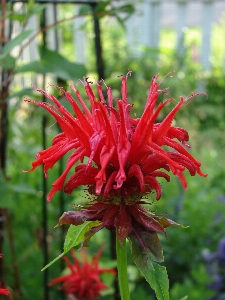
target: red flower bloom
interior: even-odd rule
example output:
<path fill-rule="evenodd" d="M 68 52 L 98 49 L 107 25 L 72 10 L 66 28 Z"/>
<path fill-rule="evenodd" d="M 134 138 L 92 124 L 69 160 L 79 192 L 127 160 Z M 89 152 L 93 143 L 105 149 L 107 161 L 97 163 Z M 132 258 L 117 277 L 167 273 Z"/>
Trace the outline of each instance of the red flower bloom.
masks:
<path fill-rule="evenodd" d="M 1 282 L 0 285 L 0 295 L 2 295 L 9 296 L 11 300 L 13 300 L 12 296 L 10 292 L 7 288 L 1 288 Z M 3 254 L 0 254 L 0 258 L 4 257 L 3 256 Z"/>
<path fill-rule="evenodd" d="M 162 122 L 157 123 L 157 118 L 162 110 L 173 98 L 168 99 L 163 103 L 156 104 L 159 95 L 167 90 L 158 90 L 157 76 L 153 77 L 150 87 L 144 111 L 140 118 L 133 118 L 131 114 L 132 105 L 128 101 L 127 88 L 126 84 L 129 72 L 126 77 L 122 77 L 122 99 L 113 99 L 111 87 L 107 87 L 107 102 L 104 97 L 101 84 L 97 83 L 98 99 L 95 95 L 87 78 L 85 78 L 84 87 L 90 103 L 90 110 L 85 104 L 80 95 L 79 91 L 70 83 L 70 87 L 75 93 L 77 100 L 76 102 L 70 93 L 57 86 L 64 97 L 72 106 L 75 116 L 70 113 L 55 97 L 40 89 L 37 90 L 53 102 L 53 104 L 25 100 L 42 107 L 52 114 L 61 128 L 62 132 L 53 138 L 51 147 L 38 153 L 36 161 L 32 163 L 32 171 L 37 167 L 43 164 L 46 177 L 49 169 L 70 150 L 75 149 L 69 158 L 64 172 L 53 184 L 48 197 L 48 202 L 56 192 L 62 189 L 67 176 L 70 170 L 75 167 L 74 173 L 67 181 L 64 187 L 64 191 L 69 194 L 80 185 L 87 185 L 89 193 L 95 198 L 91 204 L 77 212 L 68 212 L 61 217 L 60 224 L 67 223 L 78 225 L 87 220 L 98 220 L 103 223 L 94 230 L 98 230 L 104 226 L 109 229 L 116 229 L 120 242 L 132 232 L 141 240 L 138 231 L 143 230 L 154 232 L 164 232 L 164 228 L 175 223 L 164 218 L 157 217 L 147 209 L 142 207 L 144 197 L 152 191 L 156 191 L 156 200 L 159 200 L 162 194 L 162 190 L 157 178 L 164 177 L 168 182 L 170 178 L 167 172 L 171 172 L 178 177 L 183 187 L 187 188 L 184 172 L 186 168 L 193 177 L 197 173 L 201 176 L 207 176 L 200 171 L 200 164 L 184 147 L 191 147 L 187 143 L 189 137 L 187 131 L 182 128 L 172 126 L 172 121 L 179 110 L 188 104 L 189 100 L 199 94 L 192 94 L 184 100 L 181 96 L 180 100 Z M 86 156 L 88 159 L 87 163 L 82 163 Z M 82 162 L 75 166 L 78 161 Z"/>
<path fill-rule="evenodd" d="M 100 295 L 100 291 L 104 290 L 108 288 L 100 279 L 100 275 L 107 272 L 114 275 L 116 274 L 115 270 L 111 269 L 99 268 L 99 261 L 102 251 L 102 249 L 99 250 L 95 256 L 92 256 L 91 262 L 88 262 L 87 252 L 84 247 L 81 251 L 82 259 L 82 263 L 76 258 L 75 253 L 72 248 L 71 253 L 73 259 L 73 263 L 65 256 L 62 258 L 66 261 L 68 274 L 53 279 L 49 285 L 51 286 L 60 283 L 62 283 L 61 289 L 63 290 L 65 294 L 71 294 L 77 299 L 81 300 L 97 299 Z"/>
<path fill-rule="evenodd" d="M 0 288 L 0 295 L 3 295 L 11 297 L 9 298 L 12 299 L 13 299 L 11 294 L 9 290 L 5 288 Z"/>

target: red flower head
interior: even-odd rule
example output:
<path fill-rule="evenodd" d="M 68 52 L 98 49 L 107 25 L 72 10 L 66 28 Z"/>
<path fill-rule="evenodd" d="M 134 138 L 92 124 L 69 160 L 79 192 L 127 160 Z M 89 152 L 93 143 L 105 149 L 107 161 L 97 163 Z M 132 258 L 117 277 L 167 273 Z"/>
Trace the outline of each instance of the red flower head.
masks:
<path fill-rule="evenodd" d="M 122 99 L 113 98 L 111 87 L 107 87 L 107 102 L 103 94 L 101 85 L 97 83 L 98 96 L 95 95 L 87 78 L 85 78 L 84 87 L 90 103 L 90 110 L 86 105 L 80 95 L 79 91 L 70 83 L 70 87 L 75 93 L 77 100 L 74 100 L 70 93 L 58 87 L 65 99 L 71 104 L 74 114 L 73 116 L 55 97 L 40 89 L 37 90 L 51 100 L 52 104 L 26 100 L 44 108 L 55 118 L 63 132 L 53 137 L 52 146 L 45 150 L 40 151 L 30 171 L 43 164 L 46 177 L 49 169 L 70 150 L 74 149 L 68 160 L 63 174 L 53 183 L 52 188 L 48 196 L 49 202 L 53 195 L 64 187 L 64 191 L 69 194 L 80 185 L 88 186 L 89 194 L 93 195 L 92 203 L 84 207 L 80 211 L 64 213 L 60 220 L 59 224 L 69 223 L 77 225 L 87 221 L 100 220 L 101 224 L 93 230 L 97 231 L 103 227 L 110 229 L 116 229 L 120 242 L 132 233 L 141 241 L 139 232 L 143 231 L 154 232 L 164 232 L 165 227 L 175 224 L 170 220 L 158 217 L 141 205 L 147 201 L 142 200 L 146 195 L 155 191 L 157 201 L 161 198 L 162 190 L 157 178 L 162 177 L 168 181 L 170 180 L 169 172 L 178 177 L 183 187 L 187 188 L 184 172 L 186 168 L 193 177 L 197 173 L 201 176 L 207 176 L 200 171 L 200 163 L 184 148 L 189 146 L 187 142 L 189 138 L 188 133 L 185 129 L 172 126 L 172 122 L 178 111 L 189 103 L 197 94 L 191 94 L 185 100 L 181 97 L 179 101 L 162 122 L 158 123 L 157 118 L 164 107 L 174 99 L 171 98 L 157 104 L 158 96 L 168 90 L 158 90 L 157 76 L 153 77 L 142 116 L 138 118 L 132 117 L 132 105 L 128 102 L 127 83 L 129 72 L 126 77 L 122 77 Z M 69 172 L 74 167 L 74 174 L 64 183 Z M 88 162 L 83 163 L 86 157 Z"/>
<path fill-rule="evenodd" d="M 9 296 L 11 300 L 12 299 L 13 299 L 11 294 L 9 290 L 8 289 L 4 289 L 0 287 L 0 295 Z"/>
<path fill-rule="evenodd" d="M 0 295 L 2 295 L 9 296 L 11 300 L 13 300 L 12 296 L 10 292 L 7 288 L 1 288 L 1 282 L 0 285 Z M 4 257 L 3 256 L 3 254 L 0 254 L 0 258 Z"/>
<path fill-rule="evenodd" d="M 13 300 L 12 296 L 9 290 L 5 288 L 1 288 L 0 286 L 0 295 L 3 295 L 11 297 L 9 298 Z"/>
<path fill-rule="evenodd" d="M 98 299 L 101 291 L 109 288 L 100 280 L 100 275 L 107 272 L 114 275 L 116 274 L 115 270 L 111 269 L 99 268 L 99 260 L 102 252 L 102 248 L 98 251 L 96 255 L 92 256 L 90 263 L 88 260 L 87 251 L 84 247 L 81 251 L 82 261 L 81 263 L 76 257 L 73 249 L 71 249 L 71 255 L 73 259 L 73 264 L 65 255 L 63 258 L 67 264 L 67 274 L 56 278 L 51 281 L 50 286 L 60 283 L 62 283 L 61 288 L 65 294 L 72 294 L 77 300 L 81 300 Z"/>

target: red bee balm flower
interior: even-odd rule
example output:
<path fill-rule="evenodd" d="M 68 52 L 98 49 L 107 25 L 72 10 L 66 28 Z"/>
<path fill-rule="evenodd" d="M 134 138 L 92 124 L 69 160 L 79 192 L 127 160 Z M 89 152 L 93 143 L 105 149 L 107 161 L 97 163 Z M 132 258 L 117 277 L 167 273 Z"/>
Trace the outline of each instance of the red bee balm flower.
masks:
<path fill-rule="evenodd" d="M 11 300 L 13 300 L 12 296 L 10 292 L 7 288 L 1 288 L 1 282 L 0 285 L 0 295 L 2 295 L 9 296 Z M 0 253 L 0 258 L 4 257 L 2 256 L 4 255 Z"/>
<path fill-rule="evenodd" d="M 91 262 L 88 262 L 87 252 L 84 247 L 82 250 L 83 262 L 79 262 L 75 255 L 75 253 L 72 248 L 71 253 L 73 260 L 73 264 L 65 255 L 63 258 L 67 264 L 67 274 L 56 278 L 51 281 L 50 286 L 60 283 L 62 283 L 61 289 L 63 290 L 65 294 L 72 294 L 77 300 L 81 300 L 98 299 L 100 295 L 100 291 L 104 290 L 108 288 L 100 279 L 100 275 L 107 272 L 114 275 L 116 274 L 115 270 L 111 269 L 99 268 L 99 261 L 102 251 L 102 249 L 99 250 L 95 256 L 92 256 Z"/>
<path fill-rule="evenodd" d="M 0 295 L 3 295 L 11 297 L 9 298 L 12 299 L 13 299 L 11 294 L 9 290 L 5 288 L 1 288 L 0 286 Z"/>
<path fill-rule="evenodd" d="M 66 223 L 77 225 L 81 224 L 86 220 L 91 221 L 98 220 L 102 223 L 91 231 L 96 231 L 104 227 L 111 230 L 116 229 L 118 237 L 121 243 L 131 232 L 141 241 L 140 232 L 165 232 L 164 227 L 177 224 L 170 220 L 158 217 L 143 206 L 146 195 L 155 191 L 157 201 L 162 196 L 162 190 L 157 178 L 164 177 L 168 182 L 170 178 L 167 172 L 171 172 L 178 177 L 183 187 L 187 188 L 184 172 L 186 168 L 193 177 L 197 173 L 201 176 L 207 176 L 200 171 L 201 164 L 184 148 L 189 146 L 187 142 L 189 138 L 187 131 L 182 128 L 172 126 L 172 121 L 179 110 L 190 102 L 198 93 L 189 95 L 186 99 L 180 98 L 180 100 L 162 122 L 157 123 L 157 118 L 164 107 L 174 99 L 170 98 L 156 106 L 158 96 L 168 90 L 158 90 L 157 76 L 153 77 L 147 98 L 144 111 L 140 118 L 132 118 L 131 113 L 132 105 L 128 103 L 127 82 L 129 72 L 126 77 L 122 77 L 122 99 L 113 99 L 111 87 L 107 87 L 107 102 L 104 97 L 101 84 L 97 83 L 98 99 L 95 95 L 87 78 L 85 78 L 84 87 L 90 103 L 90 110 L 85 104 L 78 90 L 70 83 L 70 87 L 75 93 L 77 100 L 74 100 L 70 93 L 57 86 L 64 97 L 71 105 L 75 115 L 74 117 L 55 97 L 40 89 L 37 90 L 51 100 L 54 104 L 26 100 L 44 108 L 55 118 L 63 132 L 54 137 L 50 148 L 39 152 L 36 161 L 32 163 L 32 171 L 37 167 L 43 164 L 46 177 L 49 169 L 70 150 L 75 149 L 68 160 L 63 174 L 53 183 L 52 188 L 48 196 L 48 202 L 56 192 L 62 189 L 67 176 L 70 170 L 75 167 L 75 173 L 65 182 L 64 191 L 69 194 L 79 186 L 87 185 L 89 194 L 93 195 L 91 203 L 77 211 L 64 213 L 60 220 L 59 225 Z M 86 163 L 82 163 L 85 157 L 89 158 Z"/>

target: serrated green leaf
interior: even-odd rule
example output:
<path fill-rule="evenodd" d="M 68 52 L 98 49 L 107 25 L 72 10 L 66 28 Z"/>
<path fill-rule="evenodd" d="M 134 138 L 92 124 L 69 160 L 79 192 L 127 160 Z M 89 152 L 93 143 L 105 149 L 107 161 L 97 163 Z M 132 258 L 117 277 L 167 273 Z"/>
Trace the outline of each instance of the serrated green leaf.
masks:
<path fill-rule="evenodd" d="M 70 225 L 70 226 L 67 233 L 64 244 L 64 253 L 68 252 L 70 249 L 76 246 L 81 243 L 85 236 L 85 233 L 93 227 L 95 227 L 99 225 L 99 221 L 86 221 L 82 224 L 77 226 L 73 225 Z"/>
<path fill-rule="evenodd" d="M 169 283 L 166 269 L 165 267 L 153 262 L 152 259 L 152 254 L 150 250 L 141 247 L 140 243 L 134 235 L 130 235 L 129 237 L 131 242 L 131 246 L 132 256 L 134 262 L 154 291 L 158 300 L 168 300 L 169 298 Z"/>
<path fill-rule="evenodd" d="M 85 236 L 85 233 L 92 228 L 97 226 L 101 223 L 98 221 L 86 221 L 82 224 L 77 226 L 71 225 L 68 230 L 65 240 L 64 245 L 64 252 L 62 253 L 44 267 L 41 271 L 42 271 L 49 267 L 50 266 L 63 256 L 72 248 L 76 246 L 81 243 Z"/>
<path fill-rule="evenodd" d="M 15 46 L 20 45 L 23 41 L 24 39 L 28 38 L 33 31 L 34 30 L 27 30 L 22 32 L 13 39 L 6 44 L 3 48 L 2 55 L 1 54 L 0 59 L 6 56 Z"/>

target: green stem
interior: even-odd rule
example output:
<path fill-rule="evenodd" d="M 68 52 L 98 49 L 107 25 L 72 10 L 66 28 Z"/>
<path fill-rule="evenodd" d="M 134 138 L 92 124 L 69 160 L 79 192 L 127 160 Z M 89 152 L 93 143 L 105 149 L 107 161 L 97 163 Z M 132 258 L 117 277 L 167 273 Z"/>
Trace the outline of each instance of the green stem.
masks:
<path fill-rule="evenodd" d="M 128 283 L 127 266 L 126 240 L 125 238 L 121 245 L 121 243 L 119 241 L 117 235 L 116 238 L 116 244 L 117 260 L 118 278 L 119 282 L 119 286 L 120 290 L 121 300 L 130 300 L 129 285 Z"/>

